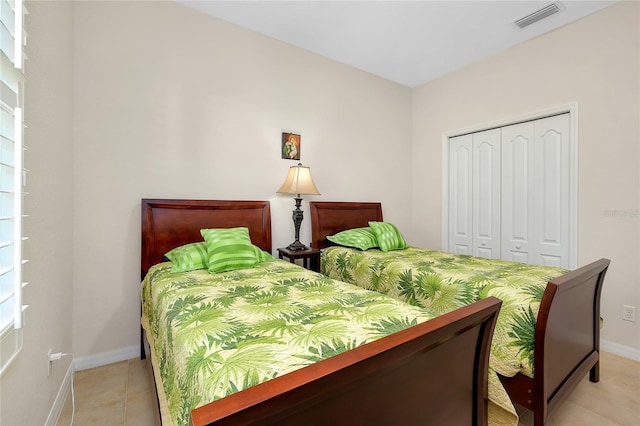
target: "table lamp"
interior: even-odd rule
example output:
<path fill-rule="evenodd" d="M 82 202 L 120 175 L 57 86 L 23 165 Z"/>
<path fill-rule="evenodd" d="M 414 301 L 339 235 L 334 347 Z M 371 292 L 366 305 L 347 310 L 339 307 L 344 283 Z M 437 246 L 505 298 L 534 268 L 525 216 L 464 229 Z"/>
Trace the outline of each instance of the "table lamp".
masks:
<path fill-rule="evenodd" d="M 309 248 L 299 241 L 299 232 L 303 217 L 303 212 L 301 209 L 301 195 L 320 195 L 320 194 L 314 183 L 310 172 L 310 168 L 299 163 L 298 165 L 290 167 L 289 171 L 284 183 L 276 193 L 296 194 L 295 198 L 295 208 L 292 215 L 295 229 L 295 241 L 287 247 L 290 251 L 306 250 Z"/>

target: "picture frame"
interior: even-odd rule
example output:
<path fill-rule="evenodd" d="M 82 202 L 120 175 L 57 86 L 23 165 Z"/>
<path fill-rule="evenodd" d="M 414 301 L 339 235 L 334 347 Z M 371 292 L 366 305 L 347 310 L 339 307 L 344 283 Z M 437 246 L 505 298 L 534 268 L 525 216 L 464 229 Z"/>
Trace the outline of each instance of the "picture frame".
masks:
<path fill-rule="evenodd" d="M 301 142 L 301 135 L 299 134 L 287 132 L 282 132 L 282 136 L 281 157 L 283 159 L 296 160 L 300 160 Z"/>

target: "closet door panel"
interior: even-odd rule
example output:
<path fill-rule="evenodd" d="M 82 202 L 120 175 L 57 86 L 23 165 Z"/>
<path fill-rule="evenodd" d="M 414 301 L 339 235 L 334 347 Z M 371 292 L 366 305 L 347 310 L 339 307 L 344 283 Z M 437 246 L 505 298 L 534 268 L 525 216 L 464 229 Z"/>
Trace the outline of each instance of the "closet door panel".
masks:
<path fill-rule="evenodd" d="M 472 224 L 472 140 L 472 135 L 464 135 L 449 139 L 449 207 L 448 211 L 449 229 L 449 251 L 459 254 L 471 254 L 473 241 Z"/>
<path fill-rule="evenodd" d="M 473 186 L 472 190 L 473 198 L 472 208 L 473 212 L 473 255 L 488 258 L 500 258 L 500 180 L 501 172 L 500 167 L 501 157 L 500 141 L 501 133 L 499 128 L 473 134 Z"/>
<path fill-rule="evenodd" d="M 502 221 L 501 236 L 501 258 L 509 260 L 527 263 L 532 262 L 532 235 L 534 231 L 532 216 L 532 208 L 534 200 L 533 183 L 530 177 L 533 169 L 534 125 L 531 121 L 502 128 L 502 181 L 501 216 Z"/>
<path fill-rule="evenodd" d="M 535 181 L 533 214 L 536 219 L 534 226 L 534 256 L 533 263 L 552 266 L 560 266 L 569 267 L 569 215 L 570 205 L 569 182 L 569 144 L 570 140 L 568 114 L 564 114 L 535 121 L 534 165 L 533 177 Z"/>

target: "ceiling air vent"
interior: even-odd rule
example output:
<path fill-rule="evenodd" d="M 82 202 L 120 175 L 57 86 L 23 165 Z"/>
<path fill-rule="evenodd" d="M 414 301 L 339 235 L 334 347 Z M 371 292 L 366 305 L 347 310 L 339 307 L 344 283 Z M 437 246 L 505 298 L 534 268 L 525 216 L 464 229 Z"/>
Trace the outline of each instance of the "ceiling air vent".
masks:
<path fill-rule="evenodd" d="M 552 3 L 534 12 L 515 21 L 514 22 L 519 28 L 523 28 L 541 20 L 560 11 L 560 7 L 556 3 Z"/>

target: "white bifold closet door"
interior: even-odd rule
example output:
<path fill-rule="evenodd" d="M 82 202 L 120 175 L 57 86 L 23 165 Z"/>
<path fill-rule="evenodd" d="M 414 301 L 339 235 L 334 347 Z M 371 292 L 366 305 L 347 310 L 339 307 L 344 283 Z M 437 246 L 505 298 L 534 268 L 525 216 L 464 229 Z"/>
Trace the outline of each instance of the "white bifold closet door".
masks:
<path fill-rule="evenodd" d="M 527 263 L 569 267 L 569 246 L 570 164 L 569 113 L 551 117 L 449 138 L 448 227 L 449 251 L 460 254 L 467 254 L 489 258 L 500 258 Z"/>
<path fill-rule="evenodd" d="M 449 138 L 449 192 L 448 197 L 449 201 L 448 216 L 448 250 L 457 254 L 472 254 L 472 214 L 473 210 L 472 201 L 473 197 L 472 190 L 472 134 Z"/>
<path fill-rule="evenodd" d="M 569 267 L 570 192 L 569 194 L 570 164 L 569 150 L 570 146 L 568 113 L 530 122 L 522 123 L 502 128 L 502 221 L 501 258 L 526 263 Z"/>
<path fill-rule="evenodd" d="M 449 234 L 450 250 L 458 254 L 466 254 L 489 258 L 500 258 L 500 128 L 450 138 L 449 150 L 449 168 L 450 172 L 449 193 L 450 206 L 449 211 Z"/>

